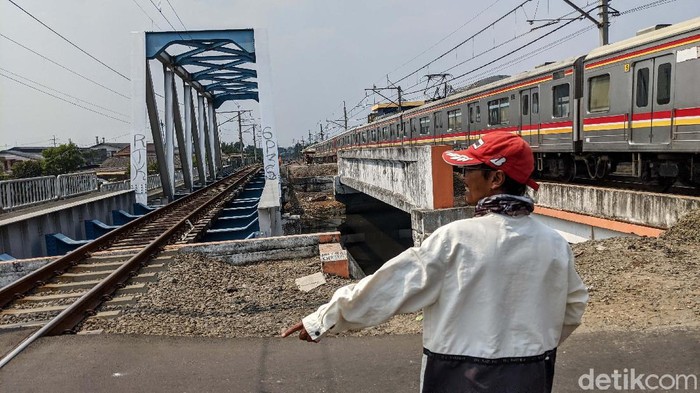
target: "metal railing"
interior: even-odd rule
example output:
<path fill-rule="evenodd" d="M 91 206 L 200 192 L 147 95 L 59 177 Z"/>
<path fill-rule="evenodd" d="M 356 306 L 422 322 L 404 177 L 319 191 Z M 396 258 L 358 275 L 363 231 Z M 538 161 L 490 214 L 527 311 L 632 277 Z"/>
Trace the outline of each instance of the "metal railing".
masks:
<path fill-rule="evenodd" d="M 97 177 L 95 172 L 89 172 L 85 173 L 63 174 L 57 176 L 56 180 L 58 187 L 58 197 L 63 198 L 70 196 L 76 196 L 98 190 L 98 184 Z"/>
<path fill-rule="evenodd" d="M 112 192 L 132 189 L 129 180 L 99 184 L 98 179 L 95 172 L 86 172 L 53 176 L 48 176 L 0 181 L 0 211 L 10 211 L 16 208 L 29 206 L 63 198 L 89 193 L 95 191 Z M 148 175 L 147 186 L 148 191 L 161 188 L 160 174 Z M 182 184 L 185 180 L 182 171 L 177 170 L 174 177 L 176 185 Z M 199 177 L 195 168 L 193 181 L 197 181 Z"/>
<path fill-rule="evenodd" d="M 59 196 L 57 188 L 56 177 L 52 176 L 45 176 L 26 179 L 20 179 L 0 181 L 0 210 L 11 210 L 18 207 L 28 206 L 52 200 L 57 200 Z"/>

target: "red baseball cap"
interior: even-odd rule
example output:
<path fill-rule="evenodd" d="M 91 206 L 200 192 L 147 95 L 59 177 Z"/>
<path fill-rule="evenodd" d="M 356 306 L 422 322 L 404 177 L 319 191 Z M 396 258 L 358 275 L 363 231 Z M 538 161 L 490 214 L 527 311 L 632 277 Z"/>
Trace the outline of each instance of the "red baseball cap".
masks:
<path fill-rule="evenodd" d="M 467 166 L 484 164 L 494 169 L 500 170 L 517 182 L 528 186 L 535 190 L 539 188 L 538 184 L 530 178 L 534 169 L 534 160 L 532 151 L 528 143 L 518 135 L 509 132 L 497 131 L 482 135 L 480 139 L 465 150 L 447 151 L 442 154 L 444 161 L 453 166 Z"/>

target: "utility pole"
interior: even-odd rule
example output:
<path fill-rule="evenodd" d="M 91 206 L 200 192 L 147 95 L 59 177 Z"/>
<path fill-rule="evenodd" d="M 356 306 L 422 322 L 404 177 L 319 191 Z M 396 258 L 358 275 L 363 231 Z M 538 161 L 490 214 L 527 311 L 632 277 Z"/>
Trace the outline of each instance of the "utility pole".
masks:
<path fill-rule="evenodd" d="M 246 112 L 252 112 L 252 110 L 235 110 L 230 112 L 237 114 L 233 117 L 236 118 L 237 116 L 239 131 L 239 137 L 240 149 L 241 163 L 243 163 L 244 157 L 244 146 L 242 134 L 242 120 L 241 115 Z"/>
<path fill-rule="evenodd" d="M 402 90 L 400 86 L 394 87 L 388 87 L 378 88 L 375 86 L 372 88 L 364 90 L 368 91 L 372 91 L 377 94 L 398 106 L 400 117 L 400 122 L 399 127 L 401 136 L 403 137 L 405 131 L 404 128 L 405 128 L 403 119 L 402 96 Z M 397 90 L 398 96 L 398 103 L 387 97 L 380 92 L 383 90 Z M 413 136 L 411 135 L 409 138 Z"/>
<path fill-rule="evenodd" d="M 566 3 L 579 12 L 584 17 L 590 20 L 598 27 L 600 35 L 600 44 L 601 46 L 609 44 L 609 16 L 611 9 L 613 17 L 621 15 L 618 11 L 609 6 L 610 0 L 599 0 L 600 4 L 598 8 L 600 8 L 600 14 L 601 20 L 599 21 L 592 17 L 589 13 L 577 6 L 569 0 L 562 0 Z"/>
<path fill-rule="evenodd" d="M 254 162 L 257 162 L 257 147 L 256 136 L 255 123 L 252 124 L 253 143 L 254 151 L 253 149 L 254 155 Z"/>
<path fill-rule="evenodd" d="M 608 17 L 609 15 L 608 11 L 609 7 L 609 0 L 600 0 L 601 6 L 601 14 L 600 12 L 602 26 L 599 26 L 600 36 L 600 40 L 603 46 L 609 44 L 609 21 Z"/>
<path fill-rule="evenodd" d="M 346 106 L 346 102 L 344 100 L 343 102 L 344 120 L 344 128 L 346 132 L 348 129 L 348 119 Z"/>
<path fill-rule="evenodd" d="M 326 123 L 331 123 L 339 127 L 342 127 L 346 132 L 348 129 L 348 119 L 346 105 L 346 103 L 347 102 L 343 101 L 343 119 L 334 120 L 330 120 L 326 119 Z"/>
<path fill-rule="evenodd" d="M 57 136 L 53 135 L 53 147 L 56 147 L 56 137 Z"/>
<path fill-rule="evenodd" d="M 321 123 L 319 123 L 320 135 L 320 141 L 323 141 L 324 139 L 323 128 Z"/>
<path fill-rule="evenodd" d="M 312 134 L 310 130 L 308 130 L 309 140 L 308 138 L 309 142 L 310 144 L 312 140 Z"/>

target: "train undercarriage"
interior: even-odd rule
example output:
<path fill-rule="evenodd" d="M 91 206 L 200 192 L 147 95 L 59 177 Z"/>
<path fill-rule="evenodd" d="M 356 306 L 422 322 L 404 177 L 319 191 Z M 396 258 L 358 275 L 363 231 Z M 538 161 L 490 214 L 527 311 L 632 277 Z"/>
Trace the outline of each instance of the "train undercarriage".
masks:
<path fill-rule="evenodd" d="M 663 190 L 674 185 L 700 187 L 700 154 L 624 153 L 595 153 L 581 154 L 559 153 L 541 153 L 536 155 L 536 171 L 539 178 L 568 182 L 573 182 L 578 179 L 595 180 L 622 180 L 633 181 L 643 185 L 656 186 Z"/>

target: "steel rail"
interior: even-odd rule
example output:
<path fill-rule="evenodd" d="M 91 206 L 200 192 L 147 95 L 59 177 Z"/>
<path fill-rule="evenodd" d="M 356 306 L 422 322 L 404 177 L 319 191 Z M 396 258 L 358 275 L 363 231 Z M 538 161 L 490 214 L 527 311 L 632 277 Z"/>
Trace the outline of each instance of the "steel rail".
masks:
<path fill-rule="evenodd" d="M 120 227 L 115 229 L 44 266 L 0 289 L 0 309 L 40 285 L 61 274 L 93 252 L 98 251 L 107 247 L 118 240 L 124 235 L 144 224 L 154 220 L 197 197 L 203 192 L 209 190 L 228 178 L 224 178 L 207 187 L 201 189 L 162 208 L 150 212 Z M 250 168 L 244 168 L 239 173 L 245 171 Z"/>
<path fill-rule="evenodd" d="M 167 244 L 171 237 L 184 227 L 191 218 L 196 216 L 226 196 L 230 190 L 237 186 L 246 179 L 259 170 L 259 168 L 254 168 L 241 171 L 243 175 L 231 184 L 201 205 L 162 234 L 142 250 L 132 257 L 75 302 L 52 319 L 45 325 L 25 339 L 16 347 L 0 360 L 0 369 L 4 366 L 36 340 L 46 335 L 54 335 L 69 332 L 86 317 L 85 313 L 92 313 L 97 306 L 107 299 L 147 262 L 150 257 Z M 218 181 L 212 185 L 197 191 L 197 193 L 209 191 L 222 181 Z M 80 252 L 81 257 L 86 253 Z"/>

